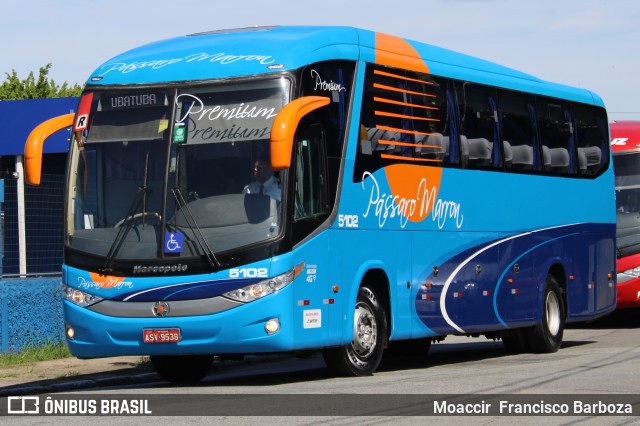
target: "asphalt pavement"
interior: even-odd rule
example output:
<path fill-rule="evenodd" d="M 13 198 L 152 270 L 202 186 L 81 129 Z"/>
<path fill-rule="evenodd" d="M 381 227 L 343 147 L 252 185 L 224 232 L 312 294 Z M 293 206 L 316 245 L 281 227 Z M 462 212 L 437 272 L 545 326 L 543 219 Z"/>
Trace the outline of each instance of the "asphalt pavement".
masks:
<path fill-rule="evenodd" d="M 7 367 L 0 367 L 0 397 L 40 394 L 69 391 L 80 389 L 111 386 L 119 386 L 153 381 L 159 379 L 147 359 L 139 356 L 104 358 L 94 359 L 80 359 L 73 357 L 61 359 L 37 362 L 32 364 Z"/>
<path fill-rule="evenodd" d="M 0 397 L 42 394 L 112 386 L 122 386 L 147 383 L 160 380 L 152 368 L 148 358 L 140 356 L 128 356 L 93 359 L 80 359 L 73 357 L 61 359 L 37 362 L 32 364 L 7 367 L 0 367 Z M 599 328 L 640 328 L 640 308 L 617 311 L 610 315 L 591 324 L 590 327 Z M 247 360 L 215 359 L 212 368 L 236 367 L 240 364 L 244 364 Z"/>

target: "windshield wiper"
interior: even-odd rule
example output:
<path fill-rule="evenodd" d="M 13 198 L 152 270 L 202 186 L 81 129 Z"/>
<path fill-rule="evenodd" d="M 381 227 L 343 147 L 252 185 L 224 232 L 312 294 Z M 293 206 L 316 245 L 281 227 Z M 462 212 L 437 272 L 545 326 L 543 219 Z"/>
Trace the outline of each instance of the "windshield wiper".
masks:
<path fill-rule="evenodd" d="M 145 185 L 139 187 L 137 192 L 127 213 L 106 256 L 104 266 L 98 271 L 106 275 L 112 271 L 111 267 L 113 260 L 124 243 L 129 232 L 132 229 L 134 221 L 134 215 L 138 210 L 143 202 L 147 197 L 150 189 Z"/>
<path fill-rule="evenodd" d="M 146 204 L 150 189 L 147 184 L 149 155 L 148 151 L 146 157 L 143 183 L 139 188 L 134 198 L 124 219 L 119 223 L 120 227 L 112 244 L 106 256 L 104 264 L 100 272 L 106 275 L 112 271 L 112 264 L 113 260 L 126 240 L 127 235 L 133 226 L 134 216 L 142 204 L 143 212 L 142 210 L 143 224 L 144 224 L 146 209 Z"/>
<path fill-rule="evenodd" d="M 194 235 L 196 241 L 205 255 L 209 264 L 215 269 L 221 269 L 223 266 L 218 260 L 213 251 L 210 247 L 191 211 L 187 204 L 185 199 L 178 187 L 175 187 L 171 189 L 179 207 L 185 218 L 187 224 Z"/>

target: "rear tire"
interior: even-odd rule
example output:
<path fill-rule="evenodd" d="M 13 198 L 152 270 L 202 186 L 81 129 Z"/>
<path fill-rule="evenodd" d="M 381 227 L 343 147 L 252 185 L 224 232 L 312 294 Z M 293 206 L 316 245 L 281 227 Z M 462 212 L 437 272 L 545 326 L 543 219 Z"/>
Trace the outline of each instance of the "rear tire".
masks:
<path fill-rule="evenodd" d="M 214 357 L 213 355 L 188 355 L 184 356 L 150 356 L 151 362 L 158 376 L 167 381 L 174 383 L 193 383 L 198 382 L 205 377 L 211 368 Z"/>
<path fill-rule="evenodd" d="M 374 373 L 381 361 L 387 338 L 387 323 L 384 309 L 374 291 L 366 286 L 362 286 L 359 291 L 354 313 L 354 326 L 352 343 L 343 347 L 324 349 L 322 353 L 327 366 L 337 374 L 348 376 L 366 376 Z"/>
<path fill-rule="evenodd" d="M 531 351 L 539 353 L 552 353 L 558 351 L 562 343 L 565 318 L 565 310 L 562 295 L 559 284 L 553 275 L 547 275 L 544 293 L 542 319 L 536 326 L 525 330 L 525 338 Z"/>

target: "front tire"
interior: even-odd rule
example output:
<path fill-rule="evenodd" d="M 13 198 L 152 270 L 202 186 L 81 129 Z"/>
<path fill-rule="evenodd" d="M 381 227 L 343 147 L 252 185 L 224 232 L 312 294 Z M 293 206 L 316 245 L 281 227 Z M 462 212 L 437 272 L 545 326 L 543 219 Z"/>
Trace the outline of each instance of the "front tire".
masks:
<path fill-rule="evenodd" d="M 337 374 L 348 376 L 366 376 L 374 373 L 381 361 L 387 339 L 387 326 L 386 315 L 383 307 L 374 291 L 366 286 L 362 286 L 359 291 L 354 313 L 354 325 L 353 336 L 351 344 L 343 347 L 325 349 L 322 353 L 327 366 Z"/>
<path fill-rule="evenodd" d="M 211 368 L 214 357 L 213 355 L 190 355 L 186 356 L 150 356 L 150 359 L 156 373 L 164 380 L 174 383 L 194 383 L 198 382 L 204 378 Z"/>
<path fill-rule="evenodd" d="M 542 318 L 540 322 L 535 326 L 526 330 L 526 337 L 527 343 L 531 351 L 539 353 L 552 353 L 558 351 L 562 343 L 565 318 L 565 309 L 559 284 L 553 275 L 547 275 L 544 294 Z"/>

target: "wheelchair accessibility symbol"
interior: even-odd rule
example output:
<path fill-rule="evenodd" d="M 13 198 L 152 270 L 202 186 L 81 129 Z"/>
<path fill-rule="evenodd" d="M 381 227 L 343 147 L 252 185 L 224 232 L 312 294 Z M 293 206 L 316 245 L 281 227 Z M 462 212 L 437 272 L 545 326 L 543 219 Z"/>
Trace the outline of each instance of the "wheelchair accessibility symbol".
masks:
<path fill-rule="evenodd" d="M 170 254 L 171 253 L 181 253 L 183 250 L 184 234 L 180 233 L 166 232 L 164 240 L 164 253 Z"/>

